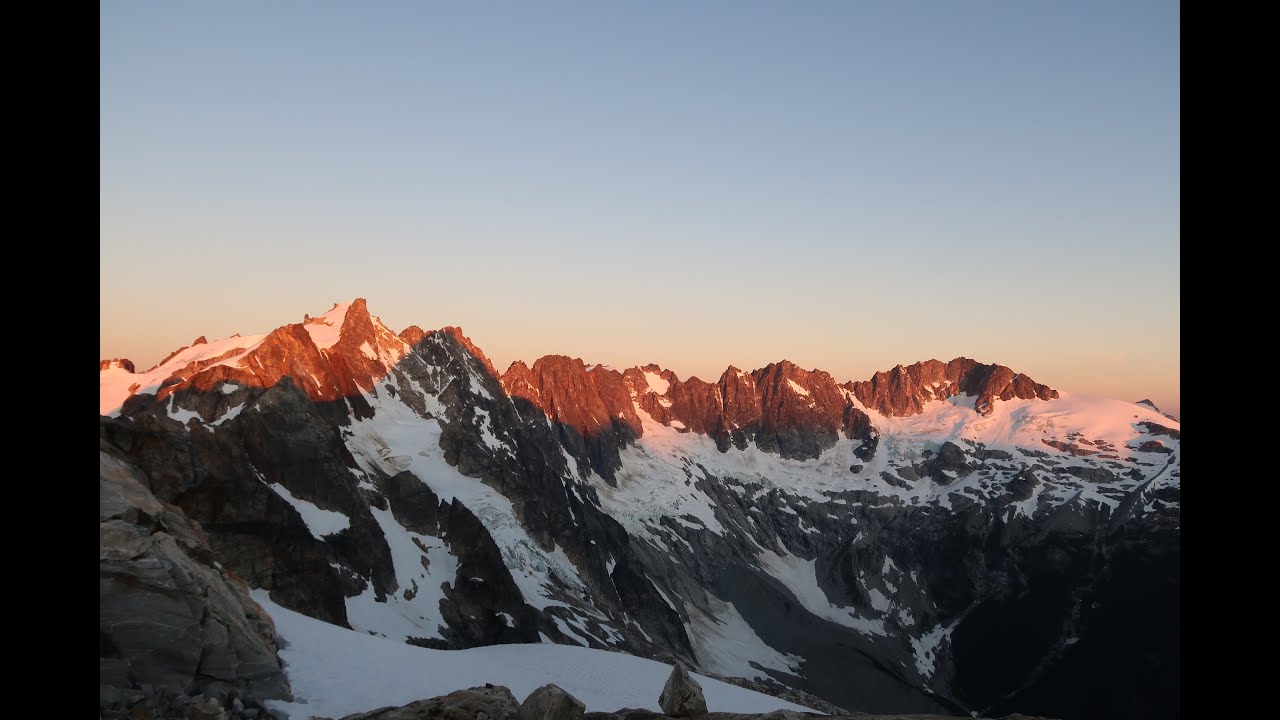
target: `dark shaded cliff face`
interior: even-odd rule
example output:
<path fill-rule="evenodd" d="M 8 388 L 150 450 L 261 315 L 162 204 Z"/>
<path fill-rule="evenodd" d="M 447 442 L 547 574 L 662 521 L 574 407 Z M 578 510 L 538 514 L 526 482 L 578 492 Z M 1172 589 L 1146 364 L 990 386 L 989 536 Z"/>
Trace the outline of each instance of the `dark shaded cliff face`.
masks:
<path fill-rule="evenodd" d="M 274 625 L 262 609 L 248 594 L 244 581 L 217 561 L 203 530 L 176 507 L 159 501 L 148 489 L 145 475 L 105 446 L 100 451 L 100 705 L 105 714 L 125 716 L 124 710 L 158 690 L 177 696 L 204 694 L 214 697 L 236 696 L 255 702 L 273 698 L 290 698 L 290 687 L 278 659 Z"/>
<path fill-rule="evenodd" d="M 341 625 L 435 647 L 547 641 L 613 649 L 802 689 L 855 711 L 1020 713 L 1067 717 L 1168 717 L 1168 688 L 1178 686 L 1177 561 L 1179 543 L 1180 435 L 1177 423 L 1142 405 L 1067 397 L 1005 367 L 961 359 L 899 367 L 864 382 L 839 384 L 829 374 L 783 361 L 749 373 L 731 367 L 713 384 L 651 365 L 618 371 L 558 355 L 512 365 L 501 375 L 459 328 L 392 332 L 359 300 L 261 337 L 196 344 L 146 374 L 105 362 L 103 379 L 138 387 L 100 426 L 103 442 L 146 473 L 154 493 L 201 523 L 221 561 L 282 605 Z M 1114 679 L 1121 662 L 1141 668 L 1130 685 Z M 1162 577 L 1161 591 L 1137 582 Z"/>

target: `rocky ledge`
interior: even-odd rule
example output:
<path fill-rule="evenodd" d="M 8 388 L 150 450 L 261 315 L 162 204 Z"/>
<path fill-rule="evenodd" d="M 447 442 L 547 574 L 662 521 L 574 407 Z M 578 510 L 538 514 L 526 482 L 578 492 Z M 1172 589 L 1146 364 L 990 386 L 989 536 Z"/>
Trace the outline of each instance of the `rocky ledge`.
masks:
<path fill-rule="evenodd" d="M 701 686 L 677 663 L 664 687 L 659 700 L 663 712 L 626 708 L 611 712 L 585 712 L 585 704 L 555 684 L 544 685 L 530 693 L 523 703 L 517 703 L 509 688 L 490 684 L 457 691 L 438 697 L 416 701 L 400 707 L 387 707 L 363 713 L 346 716 L 340 720 L 455 720 L 472 719 L 495 720 L 799 720 L 810 718 L 827 718 L 833 720 L 955 720 L 955 716 L 913 714 L 909 715 L 890 714 L 886 715 L 841 712 L 828 714 L 779 710 L 766 713 L 730 713 L 709 711 Z M 1007 716 L 1002 720 L 1050 720 L 1045 718 L 1015 714 Z"/>
<path fill-rule="evenodd" d="M 202 528 L 175 506 L 158 500 L 148 486 L 147 477 L 136 467 L 115 456 L 104 446 L 100 453 L 100 712 L 101 718 L 269 718 L 260 700 L 292 697 L 278 658 L 274 624 L 249 594 L 243 580 L 216 560 Z"/>

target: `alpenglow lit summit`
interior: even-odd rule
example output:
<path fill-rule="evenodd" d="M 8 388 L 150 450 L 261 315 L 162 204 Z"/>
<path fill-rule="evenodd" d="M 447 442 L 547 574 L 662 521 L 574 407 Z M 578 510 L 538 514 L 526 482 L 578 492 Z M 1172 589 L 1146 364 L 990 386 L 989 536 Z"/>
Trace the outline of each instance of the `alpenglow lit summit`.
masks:
<path fill-rule="evenodd" d="M 656 364 L 620 369 L 555 354 L 499 371 L 461 329 L 388 328 L 359 298 L 265 334 L 195 341 L 146 371 L 121 357 L 100 363 L 100 680 L 103 717 L 121 717 L 132 708 L 187 718 L 198 704 L 243 717 L 339 717 L 446 695 L 514 714 L 515 703 L 551 703 L 561 690 L 591 713 L 641 707 L 671 718 L 659 699 L 686 668 L 711 712 L 897 713 L 997 717 L 1014 713 L 1071 719 L 1161 717 L 1179 710 L 1180 424 L 1151 405 L 1091 397 L 1041 384 L 1018 369 L 966 358 L 924 360 L 854 380 L 781 360 L 747 372 L 731 366 L 713 381 L 680 377 Z"/>

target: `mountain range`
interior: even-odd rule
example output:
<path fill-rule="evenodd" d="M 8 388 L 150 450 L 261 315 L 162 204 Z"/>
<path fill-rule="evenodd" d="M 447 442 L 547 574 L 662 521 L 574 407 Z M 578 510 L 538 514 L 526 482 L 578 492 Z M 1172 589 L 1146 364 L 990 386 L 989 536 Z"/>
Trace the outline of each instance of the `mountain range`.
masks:
<path fill-rule="evenodd" d="M 811 696 L 855 712 L 1001 715 L 1014 712 L 1068 718 L 1165 718 L 1179 715 L 1180 424 L 1147 401 L 1133 403 L 1068 393 L 1007 367 L 963 358 L 917 362 L 846 382 L 783 360 L 749 372 L 730 367 L 715 381 L 685 378 L 654 364 L 620 370 L 554 354 L 499 371 L 459 328 L 391 330 L 358 299 L 261 335 L 195 341 L 144 372 L 124 358 L 100 362 L 100 430 L 104 507 L 102 617 L 103 698 L 120 699 L 161 677 L 186 688 L 227 687 L 264 699 L 289 695 L 266 611 L 234 588 L 251 589 L 282 608 L 367 634 L 437 650 L 529 643 L 577 645 L 674 663 L 792 697 Z M 139 631 L 131 614 L 187 590 L 155 590 L 137 566 L 139 537 L 161 530 L 176 537 L 205 596 L 223 579 L 232 587 L 215 624 L 208 609 L 193 610 L 184 639 Z M 196 648 L 179 671 L 155 644 Z"/>

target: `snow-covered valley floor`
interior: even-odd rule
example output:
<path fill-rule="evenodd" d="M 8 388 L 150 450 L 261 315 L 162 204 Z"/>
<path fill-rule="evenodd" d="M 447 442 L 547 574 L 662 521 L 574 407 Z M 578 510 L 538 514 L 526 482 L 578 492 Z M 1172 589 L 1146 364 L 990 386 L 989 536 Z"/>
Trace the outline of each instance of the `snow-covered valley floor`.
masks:
<path fill-rule="evenodd" d="M 487 683 L 509 687 L 518 702 L 542 684 L 555 683 L 582 701 L 588 711 L 612 711 L 630 707 L 659 711 L 658 698 L 672 668 L 662 663 L 615 652 L 552 644 L 502 645 L 455 651 L 433 650 L 349 630 L 288 610 L 271 601 L 264 590 L 253 590 L 252 595 L 275 622 L 282 647 L 280 653 L 296 700 L 291 703 L 268 701 L 268 709 L 291 720 L 304 720 L 313 716 L 337 718 L 386 706 L 396 706 Z M 703 687 L 709 711 L 763 713 L 778 709 L 815 711 L 696 674 L 692 675 Z"/>

